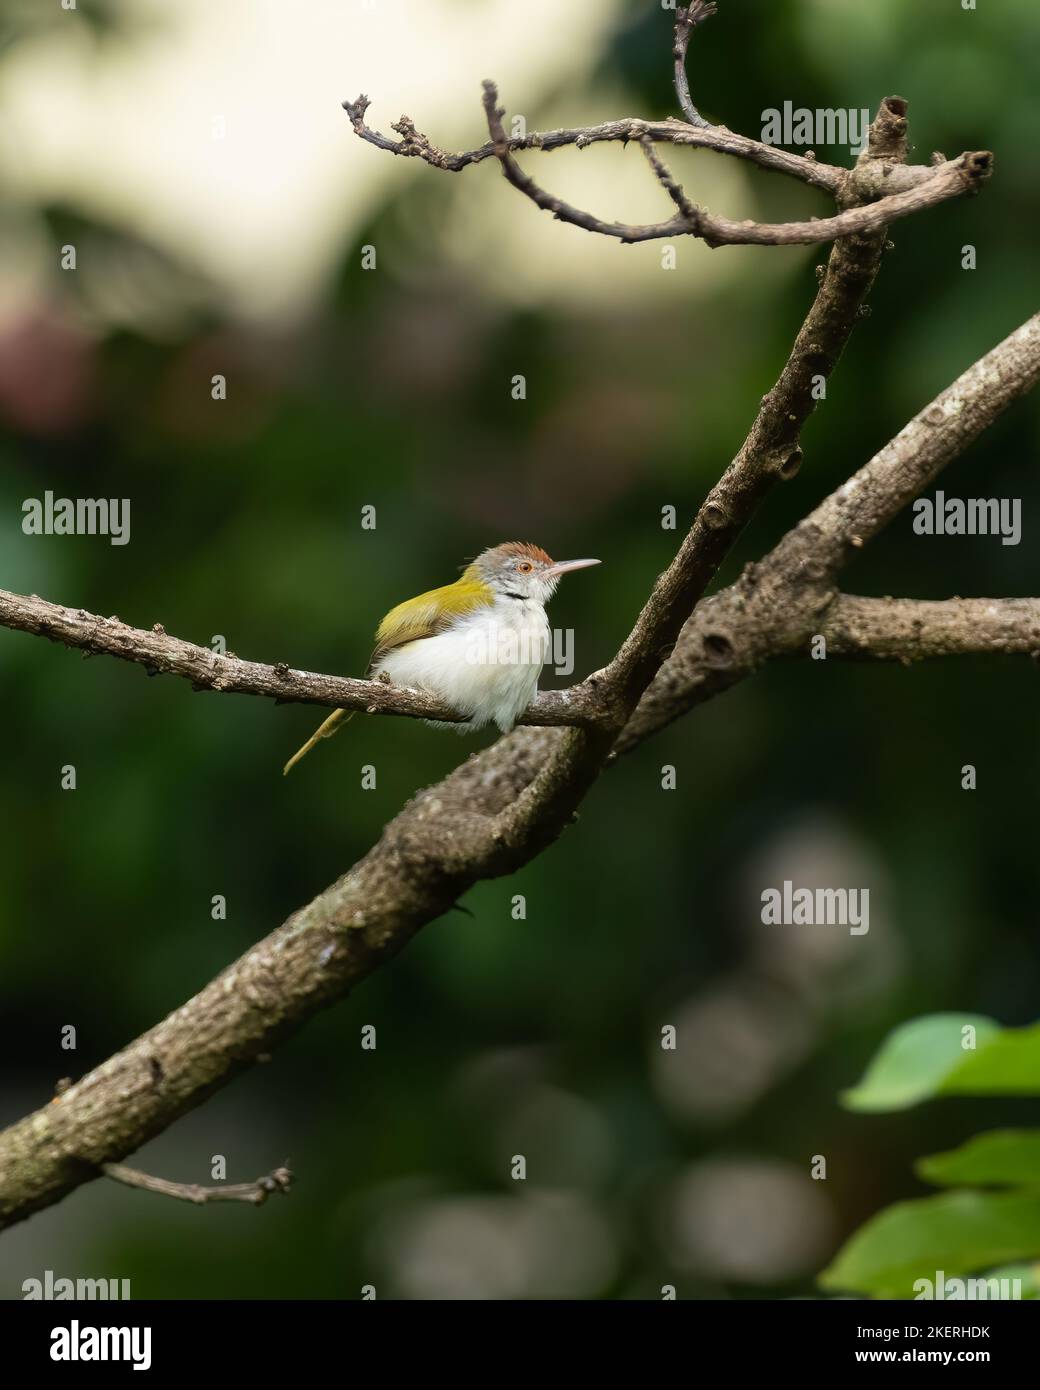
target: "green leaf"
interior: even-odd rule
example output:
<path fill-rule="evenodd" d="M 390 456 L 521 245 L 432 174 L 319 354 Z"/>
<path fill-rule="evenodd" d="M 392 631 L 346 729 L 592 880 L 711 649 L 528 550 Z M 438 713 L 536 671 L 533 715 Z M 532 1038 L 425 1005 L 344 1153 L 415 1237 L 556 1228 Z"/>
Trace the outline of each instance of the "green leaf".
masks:
<path fill-rule="evenodd" d="M 1021 1299 L 1026 1300 L 1040 1298 L 1040 1264 L 1014 1264 L 985 1271 L 984 1277 L 1001 1281 L 1009 1280 L 1013 1286 L 1015 1279 L 1021 1283 Z"/>
<path fill-rule="evenodd" d="M 1020 1029 L 1002 1029 L 992 1020 L 978 1015 L 938 1014 L 911 1021 L 892 1031 L 872 1061 L 859 1085 L 843 1093 L 841 1100 L 850 1109 L 875 1112 L 902 1109 L 939 1095 L 1040 1095 L 1040 1024 Z M 974 1028 L 974 1049 L 964 1048 L 963 1028 Z"/>
<path fill-rule="evenodd" d="M 875 1112 L 907 1108 L 941 1092 L 945 1081 L 965 1062 L 962 1028 L 974 1027 L 976 1048 L 981 1048 L 1000 1033 L 1000 1026 L 989 1018 L 975 1015 L 937 1014 L 914 1020 L 895 1029 L 882 1045 L 859 1084 L 841 1095 L 842 1103 L 850 1109 Z"/>
<path fill-rule="evenodd" d="M 988 1131 L 972 1138 L 959 1148 L 919 1159 L 915 1166 L 917 1174 L 926 1181 L 945 1186 L 961 1185 L 976 1186 L 1040 1186 L 1040 1130 L 1007 1130 Z"/>
<path fill-rule="evenodd" d="M 915 1281 L 924 1278 L 935 1281 L 939 1272 L 951 1277 L 963 1276 L 1012 1262 L 1040 1257 L 1040 1197 L 1021 1193 L 999 1194 L 960 1191 L 894 1205 L 875 1216 L 850 1238 L 818 1281 L 825 1290 L 859 1292 L 882 1298 L 913 1298 Z"/>
<path fill-rule="evenodd" d="M 947 1079 L 942 1089 L 944 1094 L 994 1095 L 1005 1094 L 1040 1095 L 1040 1023 L 1022 1029 L 1006 1029 L 984 1042 L 980 1032 L 976 1051 L 962 1054 L 962 1063 Z"/>

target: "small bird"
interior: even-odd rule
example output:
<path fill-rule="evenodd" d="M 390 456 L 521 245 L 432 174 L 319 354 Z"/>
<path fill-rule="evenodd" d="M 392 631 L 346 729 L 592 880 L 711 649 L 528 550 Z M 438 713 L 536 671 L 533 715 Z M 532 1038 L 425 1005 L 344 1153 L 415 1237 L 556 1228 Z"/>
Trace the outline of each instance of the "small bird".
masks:
<path fill-rule="evenodd" d="M 426 722 L 465 733 L 495 723 L 502 732 L 508 732 L 535 696 L 540 673 L 551 650 L 551 636 L 545 608 L 563 574 L 600 563 L 595 558 L 554 562 L 542 548 L 525 542 L 509 542 L 484 550 L 464 571 L 457 582 L 423 593 L 392 608 L 379 625 L 366 675 L 427 692 L 467 717 L 465 723 Z M 284 775 L 322 738 L 331 737 L 353 714 L 336 709 L 285 766 Z"/>

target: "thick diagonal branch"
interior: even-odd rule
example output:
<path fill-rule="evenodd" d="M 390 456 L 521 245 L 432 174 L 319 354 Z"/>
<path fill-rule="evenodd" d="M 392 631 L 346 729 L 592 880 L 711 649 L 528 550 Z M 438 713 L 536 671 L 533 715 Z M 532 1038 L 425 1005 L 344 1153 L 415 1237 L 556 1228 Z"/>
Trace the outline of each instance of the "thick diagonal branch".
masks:
<path fill-rule="evenodd" d="M 765 558 L 747 567 L 737 583 L 703 603 L 685 625 L 671 658 L 643 697 L 614 748 L 616 757 L 709 697 L 725 689 L 777 655 L 804 653 L 817 633 L 833 639 L 835 654 L 853 655 L 856 612 L 877 615 L 884 601 L 841 598 L 836 589 L 837 574 L 844 564 L 1016 400 L 1040 381 L 1040 314 L 1030 319 L 973 365 L 908 423 L 897 436 L 788 534 Z M 975 600 L 981 605 L 1002 604 L 979 629 L 992 644 L 979 650 L 1035 651 L 1034 600 Z M 936 608 L 937 619 L 946 618 L 945 639 L 941 625 L 932 648 L 922 632 L 921 655 L 939 654 L 950 637 L 949 607 Z M 1015 637 L 997 638 L 997 630 L 1011 622 Z M 931 610 L 918 604 L 915 617 Z M 898 657 L 911 655 L 903 650 L 891 653 Z"/>
<path fill-rule="evenodd" d="M 794 546 L 808 541 L 814 553 L 813 562 L 822 577 L 833 575 L 850 554 L 875 535 L 955 457 L 964 451 L 1012 402 L 1032 389 L 1040 378 L 1040 313 L 1028 320 L 973 365 L 916 416 L 879 453 L 805 519 L 788 542 Z"/>

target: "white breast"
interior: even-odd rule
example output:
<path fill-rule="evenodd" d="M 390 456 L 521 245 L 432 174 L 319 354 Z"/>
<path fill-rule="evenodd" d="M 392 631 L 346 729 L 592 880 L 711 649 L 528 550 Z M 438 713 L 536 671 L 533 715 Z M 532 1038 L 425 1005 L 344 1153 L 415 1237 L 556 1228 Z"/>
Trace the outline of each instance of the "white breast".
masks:
<path fill-rule="evenodd" d="M 539 676 L 550 651 L 550 631 L 544 608 L 536 602 L 500 596 L 494 604 L 462 617 L 446 632 L 392 649 L 374 668 L 373 675 L 385 672 L 395 684 L 427 690 L 470 718 L 466 724 L 442 725 L 463 732 L 494 722 L 503 732 L 510 730 L 536 693 Z"/>

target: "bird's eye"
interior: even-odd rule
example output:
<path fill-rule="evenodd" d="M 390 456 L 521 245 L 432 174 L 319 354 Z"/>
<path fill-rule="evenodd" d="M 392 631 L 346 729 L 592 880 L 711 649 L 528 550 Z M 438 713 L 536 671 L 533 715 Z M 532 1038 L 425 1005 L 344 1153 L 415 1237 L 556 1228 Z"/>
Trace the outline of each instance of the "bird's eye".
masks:
<path fill-rule="evenodd" d="M 520 573 L 530 573 L 533 567 L 531 563 L 527 562 L 520 562 L 517 567 Z"/>

